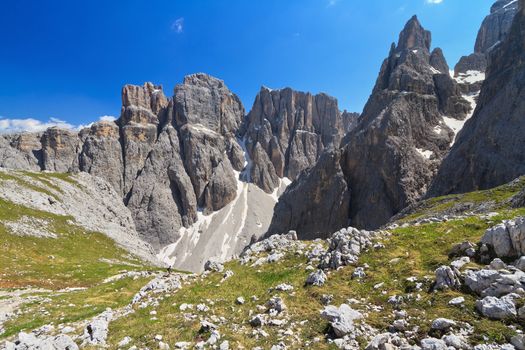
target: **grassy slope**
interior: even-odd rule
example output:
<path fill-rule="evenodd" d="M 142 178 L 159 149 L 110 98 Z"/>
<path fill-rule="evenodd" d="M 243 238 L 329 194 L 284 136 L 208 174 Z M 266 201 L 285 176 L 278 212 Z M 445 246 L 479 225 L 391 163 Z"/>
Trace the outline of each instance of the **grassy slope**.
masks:
<path fill-rule="evenodd" d="M 42 288 L 48 290 L 58 290 L 69 287 L 88 289 L 67 293 L 56 293 L 46 292 L 37 294 L 42 300 L 22 306 L 23 314 L 4 325 L 6 332 L 0 335 L 0 339 L 11 335 L 23 329 L 28 330 L 50 323 L 72 322 L 94 316 L 108 307 L 116 308 L 126 305 L 134 294 L 146 283 L 147 279 L 126 279 L 112 283 L 102 284 L 103 280 L 124 271 L 140 271 L 156 269 L 146 265 L 115 244 L 113 240 L 100 233 L 87 231 L 73 224 L 70 217 L 56 215 L 15 204 L 0 199 L 0 284 L 0 292 L 23 288 Z M 12 235 L 2 222 L 15 221 L 25 216 L 47 221 L 47 230 L 58 235 L 56 239 Z M 76 184 L 73 178 L 66 174 L 40 173 L 36 174 L 23 172 L 23 176 L 29 176 L 42 184 L 37 186 L 12 173 L 0 173 L 0 180 L 12 180 L 38 191 L 49 194 L 49 188 L 59 192 L 49 181 L 53 177 Z"/>
<path fill-rule="evenodd" d="M 279 327 L 264 326 L 269 337 L 256 339 L 248 322 L 257 305 L 263 305 L 272 295 L 279 294 L 288 306 L 289 323 L 283 329 L 294 323 L 293 332 L 302 339 L 290 348 L 304 348 L 304 341 L 322 338 L 311 348 L 330 349 L 329 345 L 323 340 L 328 324 L 320 318 L 319 312 L 323 307 L 320 301 L 322 294 L 333 294 L 336 306 L 350 298 L 363 299 L 364 303 L 385 307 L 382 311 L 368 312 L 367 323 L 383 330 L 393 321 L 392 308 L 387 302 L 389 296 L 408 293 L 414 285 L 405 279 L 414 276 L 425 283 L 420 299 L 406 302 L 403 307 L 412 316 L 411 325 L 420 325 L 420 336 L 425 337 L 432 319 L 439 317 L 446 317 L 468 322 L 474 326 L 478 341 L 482 341 L 483 337 L 500 342 L 507 340 L 512 333 L 503 323 L 481 319 L 474 308 L 475 297 L 463 294 L 467 305 L 462 309 L 449 306 L 447 301 L 462 294 L 456 291 L 428 293 L 436 267 L 449 262 L 448 253 L 453 244 L 468 240 L 476 243 L 487 228 L 502 220 L 525 214 L 525 209 L 512 209 L 505 207 L 504 202 L 524 186 L 521 181 L 518 185 L 503 187 L 493 190 L 429 200 L 402 222 L 445 211 L 460 203 L 484 202 L 489 201 L 500 203 L 497 210 L 500 214 L 490 219 L 475 217 L 452 221 L 400 228 L 391 231 L 392 236 L 384 242 L 385 249 L 370 251 L 362 255 L 359 265 L 368 264 L 367 277 L 363 282 L 350 279 L 354 268 L 349 267 L 330 273 L 328 283 L 322 287 L 303 287 L 308 273 L 305 269 L 306 257 L 290 255 L 279 262 L 252 268 L 233 261 L 226 264 L 226 268 L 234 271 L 234 276 L 220 284 L 222 274 L 213 274 L 206 278 L 185 286 L 178 292 L 164 296 L 156 310 L 156 321 L 150 314 L 153 308 L 137 309 L 135 313 L 111 323 L 109 341 L 112 349 L 125 336 L 131 336 L 137 346 L 155 347 L 154 336 L 160 333 L 170 345 L 178 341 L 196 342 L 207 337 L 198 333 L 200 325 L 199 319 L 186 320 L 178 307 L 183 303 L 197 304 L 204 302 L 212 309 L 208 312 L 186 311 L 204 317 L 212 314 L 226 318 L 228 322 L 218 328 L 224 339 L 229 340 L 231 348 L 262 346 L 267 348 L 282 339 L 289 345 L 292 338 L 279 335 Z M 87 290 L 64 294 L 47 295 L 51 300 L 25 305 L 23 314 L 6 325 L 7 334 L 13 334 L 22 329 L 32 329 L 51 322 L 56 324 L 85 319 L 99 313 L 106 307 L 119 307 L 128 303 L 132 296 L 146 281 L 127 279 L 109 284 L 100 284 L 101 280 L 120 271 L 147 268 L 108 264 L 100 262 L 101 257 L 137 263 L 101 234 L 83 232 L 80 228 L 69 225 L 66 218 L 0 202 L 0 220 L 13 220 L 23 215 L 35 216 L 52 222 L 54 232 L 61 233 L 57 240 L 11 236 L 0 224 L 0 240 L 4 253 L 0 258 L 0 281 L 7 287 L 31 286 L 59 289 L 68 286 L 87 286 Z M 267 291 L 281 282 L 295 286 L 294 294 Z M 235 299 L 242 295 L 247 302 L 243 305 L 236 305 Z M 382 288 L 374 290 L 374 284 L 385 282 Z M 251 295 L 258 296 L 258 301 L 251 301 Z"/>
<path fill-rule="evenodd" d="M 391 295 L 408 294 L 415 285 L 406 278 L 415 277 L 424 283 L 423 291 L 413 293 L 420 296 L 404 303 L 402 307 L 411 316 L 410 325 L 420 325 L 419 337 L 424 338 L 428 333 L 431 321 L 438 317 L 445 317 L 470 323 L 475 329 L 474 341 L 481 342 L 487 340 L 501 342 L 508 341 L 513 332 L 502 323 L 481 318 L 475 310 L 475 297 L 455 291 L 429 293 L 436 267 L 449 263 L 448 252 L 453 245 L 468 240 L 477 243 L 486 229 L 503 220 L 525 214 L 525 209 L 511 209 L 501 205 L 498 210 L 499 215 L 488 219 L 473 217 L 441 223 L 434 223 L 391 230 L 392 236 L 384 241 L 385 249 L 372 250 L 362 255 L 359 265 L 368 264 L 367 277 L 363 282 L 350 279 L 355 267 L 347 267 L 330 274 L 327 284 L 322 287 L 304 287 L 304 282 L 308 273 L 305 269 L 306 257 L 290 256 L 280 262 L 256 268 L 241 265 L 237 262 L 229 262 L 226 267 L 234 271 L 236 275 L 222 284 L 218 284 L 223 274 L 216 274 L 193 285 L 184 287 L 181 291 L 164 299 L 156 310 L 158 320 L 151 320 L 149 313 L 152 309 L 143 309 L 112 324 L 110 330 L 110 342 L 113 347 L 125 336 L 132 336 L 138 346 L 154 346 L 153 336 L 160 333 L 169 344 L 179 341 L 197 342 L 203 337 L 199 333 L 199 320 L 186 321 L 178 306 L 183 303 L 197 304 L 203 302 L 212 308 L 210 312 L 188 311 L 203 316 L 212 314 L 225 317 L 229 325 L 220 326 L 219 331 L 233 348 L 261 346 L 266 349 L 280 340 L 277 327 L 264 326 L 264 330 L 269 333 L 270 337 L 257 340 L 251 335 L 252 329 L 248 323 L 250 310 L 256 310 L 256 305 L 265 303 L 274 293 L 269 293 L 268 289 L 284 282 L 294 285 L 295 295 L 278 293 L 283 297 L 292 321 L 308 321 L 305 325 L 292 329 L 304 340 L 310 341 L 317 337 L 323 338 L 328 324 L 318 315 L 322 307 L 320 300 L 321 294 L 333 294 L 336 306 L 350 298 L 361 299 L 366 303 L 384 307 L 381 311 L 368 313 L 367 323 L 385 331 L 394 319 L 392 314 L 393 308 L 386 302 Z M 415 213 L 412 217 L 437 213 L 460 201 L 497 201 L 502 203 L 522 188 L 521 185 L 465 195 L 453 200 L 443 198 L 434 200 L 426 206 L 424 213 Z M 449 300 L 461 295 L 466 298 L 465 308 L 459 308 L 447 305 Z M 235 299 L 241 295 L 248 301 L 243 305 L 235 305 Z M 328 349 L 328 344 L 323 341 L 314 345 L 316 349 Z M 298 342 L 290 348 L 299 349 L 304 347 L 304 342 Z M 251 294 L 259 298 L 258 302 L 250 301 Z M 374 285 L 385 282 L 382 288 L 374 289 Z M 291 338 L 285 339 L 289 345 Z M 211 307 L 210 300 L 216 304 Z"/>

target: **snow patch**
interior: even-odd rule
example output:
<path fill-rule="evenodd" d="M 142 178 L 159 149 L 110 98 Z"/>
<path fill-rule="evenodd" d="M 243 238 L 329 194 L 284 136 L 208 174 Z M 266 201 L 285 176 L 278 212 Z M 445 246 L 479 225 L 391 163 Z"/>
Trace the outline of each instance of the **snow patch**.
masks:
<path fill-rule="evenodd" d="M 422 156 L 427 159 L 430 159 L 431 157 L 434 153 L 433 151 L 416 148 L 416 151 Z"/>
<path fill-rule="evenodd" d="M 292 181 L 286 178 L 280 179 L 279 187 L 271 194 L 266 193 L 251 182 L 250 174 L 252 163 L 247 151 L 245 140 L 237 140 L 244 152 L 245 160 L 244 169 L 240 172 L 235 172 L 237 183 L 236 198 L 223 208 L 209 215 L 204 215 L 202 211 L 198 212 L 197 222 L 187 228 L 183 227 L 179 230 L 177 239 L 174 243 L 162 248 L 158 254 L 158 258 L 166 264 L 182 270 L 197 272 L 201 271 L 205 261 L 212 258 L 224 261 L 241 252 L 250 242 L 253 236 L 257 238 L 266 232 L 270 224 L 274 207 L 279 197 Z"/>
<path fill-rule="evenodd" d="M 509 7 L 514 4 L 518 2 L 518 0 L 514 0 L 512 1 L 506 5 L 501 8 L 503 9 L 507 9 L 505 8 Z"/>
<path fill-rule="evenodd" d="M 459 83 L 463 83 L 470 84 L 477 83 L 483 81 L 484 81 L 486 76 L 484 72 L 472 70 L 470 70 L 465 73 L 460 73 L 459 76 L 454 79 Z"/>
<path fill-rule="evenodd" d="M 286 177 L 284 177 L 279 180 L 279 184 L 277 188 L 272 192 L 271 196 L 277 204 L 279 197 L 283 194 L 286 189 L 292 182 L 293 181 Z"/>

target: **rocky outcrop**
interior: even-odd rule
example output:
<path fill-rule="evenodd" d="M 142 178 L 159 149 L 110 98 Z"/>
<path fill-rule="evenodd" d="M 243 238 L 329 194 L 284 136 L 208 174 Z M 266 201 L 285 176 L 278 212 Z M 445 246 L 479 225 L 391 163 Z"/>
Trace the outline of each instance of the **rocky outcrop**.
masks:
<path fill-rule="evenodd" d="M 26 133 L 28 134 L 4 135 L 0 135 L 0 166 L 6 168 L 37 171 L 41 169 L 42 155 L 41 133 Z"/>
<path fill-rule="evenodd" d="M 324 153 L 314 167 L 301 174 L 298 179 L 289 186 L 275 207 L 271 225 L 268 230 L 269 234 L 284 233 L 292 229 L 298 231 L 300 239 L 312 239 L 326 236 L 342 227 L 347 226 L 349 214 L 350 192 L 340 165 L 341 157 L 341 151 L 329 151 Z"/>
<path fill-rule="evenodd" d="M 79 135 L 82 144 L 82 148 L 79 155 L 79 170 L 101 177 L 107 180 L 120 195 L 124 190 L 124 175 L 123 171 L 124 167 L 122 148 L 120 141 L 119 126 L 114 122 L 99 122 L 94 124 L 90 127 L 82 130 Z"/>
<path fill-rule="evenodd" d="M 161 247 L 170 243 L 177 239 L 179 228 L 193 224 L 196 220 L 197 214 L 197 202 L 190 178 L 186 172 L 181 157 L 180 144 L 177 132 L 172 126 L 167 126 L 160 134 L 157 141 L 132 189 L 128 202 L 128 206 L 133 214 L 138 231 L 143 235 L 146 241 L 150 242 L 156 247 Z"/>
<path fill-rule="evenodd" d="M 342 114 L 343 129 L 344 129 L 345 134 L 353 130 L 357 125 L 360 115 L 361 114 L 352 112 L 348 112 L 345 110 Z"/>
<path fill-rule="evenodd" d="M 463 99 L 457 85 L 446 72 L 446 62 L 441 51 L 437 49 L 430 53 L 431 32 L 425 31 L 415 16 L 407 24 L 401 34 L 397 45 L 393 44 L 388 58 L 384 61 L 375 87 L 356 128 L 346 137 L 349 141 L 344 150 L 343 170 L 347 177 L 347 183 L 352 192 L 350 208 L 351 223 L 354 227 L 375 228 L 386 222 L 393 215 L 422 196 L 454 139 L 454 134 L 443 118 L 445 116 L 461 120 L 466 117 L 470 109 L 469 103 Z"/>
<path fill-rule="evenodd" d="M 229 91 L 222 81 L 203 74 L 196 74 L 185 78 L 184 83 L 175 87 L 175 122 L 180 133 L 183 160 L 185 168 L 193 185 L 198 206 L 205 209 L 207 213 L 221 209 L 235 198 L 237 187 L 237 181 L 232 163 L 236 165 L 238 170 L 243 156 L 240 147 L 233 146 L 236 142 L 236 137 L 244 115 L 244 109 L 238 97 Z"/>
<path fill-rule="evenodd" d="M 46 130 L 41 138 L 42 150 L 42 163 L 45 170 L 60 172 L 70 172 L 78 169 L 78 154 L 81 147 L 77 133 L 67 130 L 62 129 L 55 127 L 53 127 Z"/>
<path fill-rule="evenodd" d="M 157 139 L 157 131 L 159 124 L 167 118 L 169 103 L 162 90 L 162 86 L 156 86 L 150 83 L 146 83 L 142 86 L 127 85 L 122 88 L 122 106 L 121 115 L 119 120 L 124 164 L 124 179 L 123 196 L 127 195 L 130 191 L 136 178 L 143 167 L 147 157 Z"/>
<path fill-rule="evenodd" d="M 494 47 L 504 40 L 510 30 L 513 19 L 517 12 L 519 3 L 515 0 L 499 0 L 491 7 L 490 14 L 484 20 L 478 33 L 473 54 L 467 56 L 463 56 L 455 67 L 454 72 L 455 76 L 457 77 L 463 74 L 468 74 L 469 71 L 485 72 L 487 65 L 487 55 Z"/>
<path fill-rule="evenodd" d="M 193 224 L 197 219 L 197 212 L 200 207 L 207 214 L 221 209 L 236 198 L 237 190 L 237 179 L 232 162 L 239 170 L 239 164 L 244 165 L 242 150 L 235 140 L 244 114 L 244 109 L 238 98 L 228 90 L 223 81 L 203 74 L 195 74 L 185 78 L 183 83 L 175 88 L 174 101 L 167 104 L 172 111 L 162 112 L 166 103 L 162 103 L 158 109 L 152 108 L 152 111 L 160 111 L 160 115 L 164 115 L 165 124 L 157 137 L 157 126 L 151 129 L 156 141 L 152 145 L 130 192 L 128 205 L 134 214 L 138 229 L 154 246 L 159 248 L 172 243 L 180 238 L 179 229 Z"/>
<path fill-rule="evenodd" d="M 273 90 L 263 87 L 257 96 L 251 111 L 248 115 L 245 127 L 245 144 L 250 157 L 257 165 L 250 168 L 251 180 L 267 192 L 272 192 L 279 184 L 279 178 L 286 177 L 292 180 L 296 179 L 302 171 L 314 165 L 324 149 L 332 145 L 337 145 L 343 134 L 343 125 L 342 118 L 335 99 L 324 94 L 315 95 L 294 91 L 288 88 L 280 90 Z"/>
<path fill-rule="evenodd" d="M 525 160 L 521 151 L 522 147 L 525 142 L 525 123 L 523 117 L 525 110 L 525 67 L 523 63 L 525 59 L 525 14 L 520 10 L 506 39 L 491 52 L 487 76 L 482 89 L 474 116 L 467 122 L 450 152 L 441 167 L 428 195 L 433 196 L 454 193 L 468 192 L 473 190 L 491 188 L 508 182 L 525 173 Z"/>

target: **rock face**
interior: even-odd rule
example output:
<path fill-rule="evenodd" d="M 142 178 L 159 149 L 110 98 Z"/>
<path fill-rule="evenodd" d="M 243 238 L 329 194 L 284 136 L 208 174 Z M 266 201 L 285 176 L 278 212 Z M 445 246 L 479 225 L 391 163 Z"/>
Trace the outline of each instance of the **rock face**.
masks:
<path fill-rule="evenodd" d="M 525 217 L 521 217 L 514 220 L 506 221 L 487 230 L 481 240 L 481 243 L 490 247 L 494 253 L 496 257 L 503 258 L 516 258 L 525 255 Z"/>
<path fill-rule="evenodd" d="M 324 149 L 331 145 L 337 145 L 343 134 L 343 121 L 335 99 L 324 94 L 315 95 L 294 91 L 288 88 L 281 90 L 273 90 L 263 87 L 257 96 L 251 111 L 248 115 L 245 128 L 245 142 L 248 153 L 256 166 L 251 167 L 250 173 L 253 182 L 267 192 L 272 192 L 279 184 L 279 178 L 286 177 L 292 180 L 296 179 L 302 171 L 314 165 Z"/>
<path fill-rule="evenodd" d="M 29 170 L 31 171 L 40 170 L 42 159 L 42 148 L 41 139 L 42 135 L 39 133 L 26 133 L 28 134 L 8 135 L 0 135 L 0 163 L 3 167 L 13 169 Z"/>
<path fill-rule="evenodd" d="M 475 52 L 480 52 L 485 53 L 489 52 L 492 48 L 506 37 L 510 30 L 514 16 L 515 16 L 518 10 L 518 1 L 512 0 L 498 0 L 491 8 L 489 16 L 483 21 L 482 26 L 478 34 L 475 45 Z"/>
<path fill-rule="evenodd" d="M 78 169 L 78 159 L 77 154 L 79 153 L 80 145 L 77 133 L 55 127 L 46 130 L 43 135 L 41 140 L 42 146 L 42 161 L 44 169 L 59 172 L 66 172 Z"/>
<path fill-rule="evenodd" d="M 124 168 L 122 148 L 120 141 L 119 127 L 113 122 L 100 122 L 94 124 L 89 128 L 82 130 L 79 136 L 82 144 L 82 148 L 79 157 L 79 169 L 90 174 L 104 178 L 113 186 L 115 190 L 122 194 L 124 190 L 124 174 L 122 170 Z"/>
<path fill-rule="evenodd" d="M 56 128 L 51 128 L 40 134 L 2 135 L 0 139 L 0 166 L 26 170 L 46 170 L 60 172 L 86 172 L 104 179 L 111 184 L 131 211 L 138 230 L 144 239 L 158 249 L 179 240 L 181 228 L 187 228 L 197 221 L 199 209 L 204 215 L 220 210 L 236 199 L 239 190 L 238 176 L 245 166 L 244 152 L 238 140 L 245 114 L 242 103 L 226 86 L 223 81 L 204 74 L 186 76 L 183 83 L 175 88 L 173 99 L 167 99 L 161 87 L 147 82 L 142 86 L 126 85 L 122 90 L 122 108 L 120 118 L 115 122 L 98 122 L 78 132 Z M 268 201 L 263 199 L 266 207 Z"/>
<path fill-rule="evenodd" d="M 462 57 L 455 67 L 454 72 L 456 77 L 462 74 L 467 74 L 468 71 L 474 71 L 485 72 L 487 65 L 487 55 L 494 47 L 505 39 L 511 27 L 513 19 L 517 12 L 519 3 L 515 0 L 498 0 L 491 8 L 490 15 L 485 18 L 478 33 L 473 54 Z"/>
<path fill-rule="evenodd" d="M 143 87 L 131 85 L 126 85 L 122 90 L 122 105 L 121 116 L 119 120 L 120 131 L 124 164 L 123 173 L 124 186 L 122 190 L 124 195 L 128 194 L 133 186 L 135 180 L 144 166 L 145 161 L 157 138 L 157 128 L 167 113 L 168 102 L 160 86 L 155 86 L 150 83 L 145 83 Z"/>
<path fill-rule="evenodd" d="M 525 173 L 525 159 L 521 150 L 525 140 L 525 122 L 523 118 L 525 111 L 525 67 L 522 63 L 525 59 L 525 16 L 522 8 L 515 19 L 507 38 L 490 52 L 490 63 L 487 70 L 487 74 L 474 116 L 466 123 L 456 142 L 442 165 L 436 178 L 429 192 L 430 196 L 452 193 L 466 192 L 481 189 L 491 188 L 510 181 Z"/>
<path fill-rule="evenodd" d="M 208 212 L 220 209 L 233 200 L 236 193 L 236 179 L 232 162 L 240 172 L 239 163 L 244 163 L 241 149 L 237 144 L 235 138 L 244 116 L 244 109 L 238 97 L 229 91 L 222 81 L 203 74 L 197 74 L 185 78 L 184 83 L 175 87 L 175 123 L 180 133 L 184 165 L 192 182 L 199 207 L 203 208 Z"/>
<path fill-rule="evenodd" d="M 236 142 L 236 135 L 244 114 L 244 109 L 238 98 L 230 92 L 222 81 L 203 74 L 195 74 L 185 78 L 184 82 L 175 88 L 174 102 L 153 104 L 152 110 L 160 113 L 157 119 L 150 116 L 150 121 L 164 120 L 165 122 L 157 137 L 157 126 L 155 126 L 155 142 L 148 150 L 148 156 L 145 161 L 129 195 L 128 205 L 134 214 L 138 229 L 155 247 L 161 247 L 174 242 L 180 238 L 178 231 L 181 227 L 187 227 L 196 222 L 198 207 L 207 213 L 221 209 L 235 198 L 237 191 L 237 180 L 232 163 L 236 166 L 243 162 L 243 154 Z M 164 105 L 173 106 L 168 112 L 163 112 Z M 146 125 L 147 130 L 154 129 Z"/>
<path fill-rule="evenodd" d="M 397 46 L 393 44 L 389 56 L 384 62 L 375 87 L 356 128 L 346 137 L 349 141 L 344 150 L 343 170 L 347 177 L 347 183 L 352 192 L 350 208 L 351 224 L 356 227 L 375 228 L 384 223 L 393 215 L 422 196 L 454 138 L 454 134 L 444 121 L 444 115 L 460 121 L 466 117 L 470 109 L 469 103 L 462 98 L 458 86 L 445 71 L 447 66 L 441 50 L 437 49 L 430 53 L 431 34 L 425 30 L 414 15 L 401 32 Z"/>
<path fill-rule="evenodd" d="M 322 237 L 347 225 L 349 213 L 350 194 L 340 165 L 341 157 L 341 151 L 330 151 L 324 153 L 315 166 L 299 176 L 297 180 L 291 184 L 280 198 L 275 208 L 271 224 L 268 230 L 269 234 L 284 233 L 292 229 L 298 231 L 301 239 L 309 239 Z"/>

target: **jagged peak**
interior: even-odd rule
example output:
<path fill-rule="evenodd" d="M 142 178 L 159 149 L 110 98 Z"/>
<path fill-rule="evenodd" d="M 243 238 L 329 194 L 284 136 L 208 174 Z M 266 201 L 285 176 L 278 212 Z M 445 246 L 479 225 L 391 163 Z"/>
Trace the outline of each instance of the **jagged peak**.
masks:
<path fill-rule="evenodd" d="M 200 72 L 198 73 L 191 74 L 184 77 L 183 84 L 187 85 L 204 86 L 216 86 L 220 88 L 225 86 L 224 81 L 220 79 L 205 73 Z"/>
<path fill-rule="evenodd" d="M 399 42 L 398 40 L 397 50 L 400 51 L 417 48 L 425 49 L 428 51 L 430 50 L 431 40 L 431 33 L 423 28 L 416 15 L 414 15 L 406 24 L 399 36 Z"/>
<path fill-rule="evenodd" d="M 272 93 L 274 92 L 279 94 L 284 93 L 288 93 L 292 94 L 308 96 L 317 97 L 324 97 L 328 99 L 333 100 L 337 102 L 336 98 L 324 92 L 313 93 L 309 91 L 303 91 L 294 89 L 290 87 L 287 87 L 275 89 L 270 88 L 266 86 L 262 85 L 259 92 L 259 96 L 262 93 Z"/>

